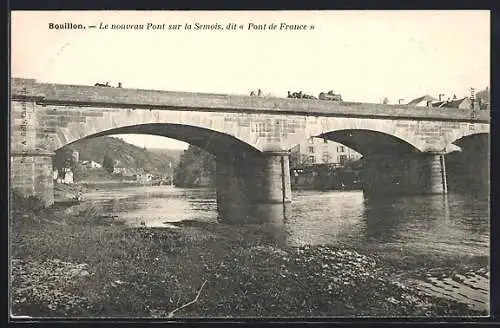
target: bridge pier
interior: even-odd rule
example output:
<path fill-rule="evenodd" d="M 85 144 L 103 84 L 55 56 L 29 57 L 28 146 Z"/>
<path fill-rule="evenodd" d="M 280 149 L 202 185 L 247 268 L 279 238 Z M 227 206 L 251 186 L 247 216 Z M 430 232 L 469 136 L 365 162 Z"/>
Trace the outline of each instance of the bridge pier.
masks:
<path fill-rule="evenodd" d="M 427 194 L 445 194 L 448 192 L 446 175 L 446 168 L 444 154 L 439 152 L 425 152 L 427 153 L 410 154 L 394 157 L 373 156 L 365 158 L 365 163 L 363 177 L 363 184 L 364 192 L 368 195 L 404 195 Z"/>
<path fill-rule="evenodd" d="M 53 182 L 52 157 L 55 153 L 41 151 L 11 152 L 11 190 L 25 197 L 33 196 L 39 198 L 45 206 L 49 206 L 53 204 L 54 200 L 53 189 Z"/>
<path fill-rule="evenodd" d="M 259 214 L 259 206 L 265 204 L 283 204 L 291 202 L 291 188 L 289 168 L 289 157 L 288 152 L 265 152 L 258 155 L 241 153 L 236 154 L 218 155 L 216 159 L 216 183 L 217 203 L 219 216 L 222 220 L 240 222 L 254 222 L 262 219 Z"/>
<path fill-rule="evenodd" d="M 425 194 L 446 194 L 448 191 L 447 185 L 446 168 L 444 153 L 440 152 L 429 152 L 423 154 L 423 176 L 422 174 L 423 181 L 422 186 Z"/>

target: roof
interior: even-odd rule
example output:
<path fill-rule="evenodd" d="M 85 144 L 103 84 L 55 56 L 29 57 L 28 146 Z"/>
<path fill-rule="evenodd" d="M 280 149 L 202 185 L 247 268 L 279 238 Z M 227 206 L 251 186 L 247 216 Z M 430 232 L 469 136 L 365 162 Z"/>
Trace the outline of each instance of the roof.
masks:
<path fill-rule="evenodd" d="M 437 101 L 432 103 L 432 107 L 443 107 L 446 103 L 446 101 Z"/>
<path fill-rule="evenodd" d="M 466 97 L 456 100 L 453 100 L 448 102 L 444 104 L 444 107 L 448 107 L 457 108 L 465 101 L 470 99 Z"/>
<path fill-rule="evenodd" d="M 409 102 L 408 105 L 415 105 L 421 103 L 423 101 L 434 101 L 437 99 L 429 95 L 424 95 L 424 96 L 417 98 Z"/>

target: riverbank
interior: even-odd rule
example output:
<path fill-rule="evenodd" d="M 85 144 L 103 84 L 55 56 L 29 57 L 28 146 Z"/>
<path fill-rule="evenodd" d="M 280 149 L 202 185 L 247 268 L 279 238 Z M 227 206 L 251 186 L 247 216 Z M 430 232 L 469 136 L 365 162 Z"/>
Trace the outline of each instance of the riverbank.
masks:
<path fill-rule="evenodd" d="M 73 200 L 79 192 L 82 196 L 86 193 L 99 190 L 104 189 L 108 190 L 114 188 L 123 188 L 137 186 L 143 186 L 147 185 L 136 181 L 116 180 L 104 180 L 100 181 L 91 180 L 87 181 L 79 181 L 72 184 L 54 183 L 54 197 L 56 203 L 65 203 L 69 200 Z"/>
<path fill-rule="evenodd" d="M 488 315 L 485 311 L 475 310 L 454 301 L 426 295 L 394 279 L 394 273 L 398 271 L 397 264 L 376 256 L 366 256 L 359 251 L 326 245 L 294 247 L 281 247 L 276 245 L 265 224 L 238 226 L 192 222 L 173 223 L 177 229 L 145 228 L 130 228 L 115 218 L 104 215 L 102 209 L 85 202 L 77 207 L 52 209 L 34 212 L 16 210 L 11 223 L 12 295 L 12 314 L 39 317 L 53 316 L 108 317 L 279 317 L 354 316 L 471 316 Z"/>

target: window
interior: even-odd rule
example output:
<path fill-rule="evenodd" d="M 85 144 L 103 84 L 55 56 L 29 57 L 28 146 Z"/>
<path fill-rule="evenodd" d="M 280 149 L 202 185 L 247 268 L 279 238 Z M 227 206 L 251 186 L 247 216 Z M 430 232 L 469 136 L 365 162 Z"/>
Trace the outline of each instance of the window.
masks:
<path fill-rule="evenodd" d="M 329 163 L 330 157 L 328 153 L 326 152 L 324 153 L 323 154 L 323 163 Z"/>
<path fill-rule="evenodd" d="M 344 146 L 340 146 L 340 151 L 342 154 L 345 150 L 345 147 Z"/>
<path fill-rule="evenodd" d="M 314 147 L 310 146 L 309 148 L 308 146 L 308 152 L 310 153 L 314 153 Z"/>
<path fill-rule="evenodd" d="M 337 158 L 339 159 L 339 163 L 342 165 L 344 165 L 347 161 L 347 156 L 345 155 L 341 155 Z"/>
<path fill-rule="evenodd" d="M 309 162 L 314 164 L 315 162 L 315 157 L 313 156 L 309 156 Z"/>
<path fill-rule="evenodd" d="M 327 139 L 323 139 L 323 140 L 325 144 L 329 142 L 328 141 Z"/>

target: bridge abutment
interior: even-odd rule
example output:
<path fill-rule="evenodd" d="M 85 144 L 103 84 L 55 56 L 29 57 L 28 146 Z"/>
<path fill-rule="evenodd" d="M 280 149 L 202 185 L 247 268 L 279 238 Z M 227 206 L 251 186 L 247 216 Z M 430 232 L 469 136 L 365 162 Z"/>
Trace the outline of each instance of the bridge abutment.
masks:
<path fill-rule="evenodd" d="M 219 155 L 216 159 L 216 183 L 217 203 L 219 216 L 222 220 L 239 222 L 244 221 L 257 221 L 261 219 L 258 210 L 259 206 L 265 204 L 283 204 L 291 202 L 291 190 L 288 152 L 265 152 L 259 155 L 249 154 L 236 154 L 223 156 Z"/>
<path fill-rule="evenodd" d="M 34 152 L 11 153 L 11 190 L 18 193 L 25 198 L 31 196 L 39 198 L 45 206 L 49 206 L 53 204 L 54 200 L 53 189 L 53 180 L 52 159 L 53 153 L 49 152 L 42 152 L 32 151 Z"/>
<path fill-rule="evenodd" d="M 409 154 L 397 157 L 387 156 L 374 156 L 366 158 L 363 177 L 363 186 L 364 190 L 367 195 L 405 195 L 428 194 L 446 194 L 448 190 L 446 176 L 446 167 L 443 153 L 435 152 L 427 152 L 429 153 Z"/>

